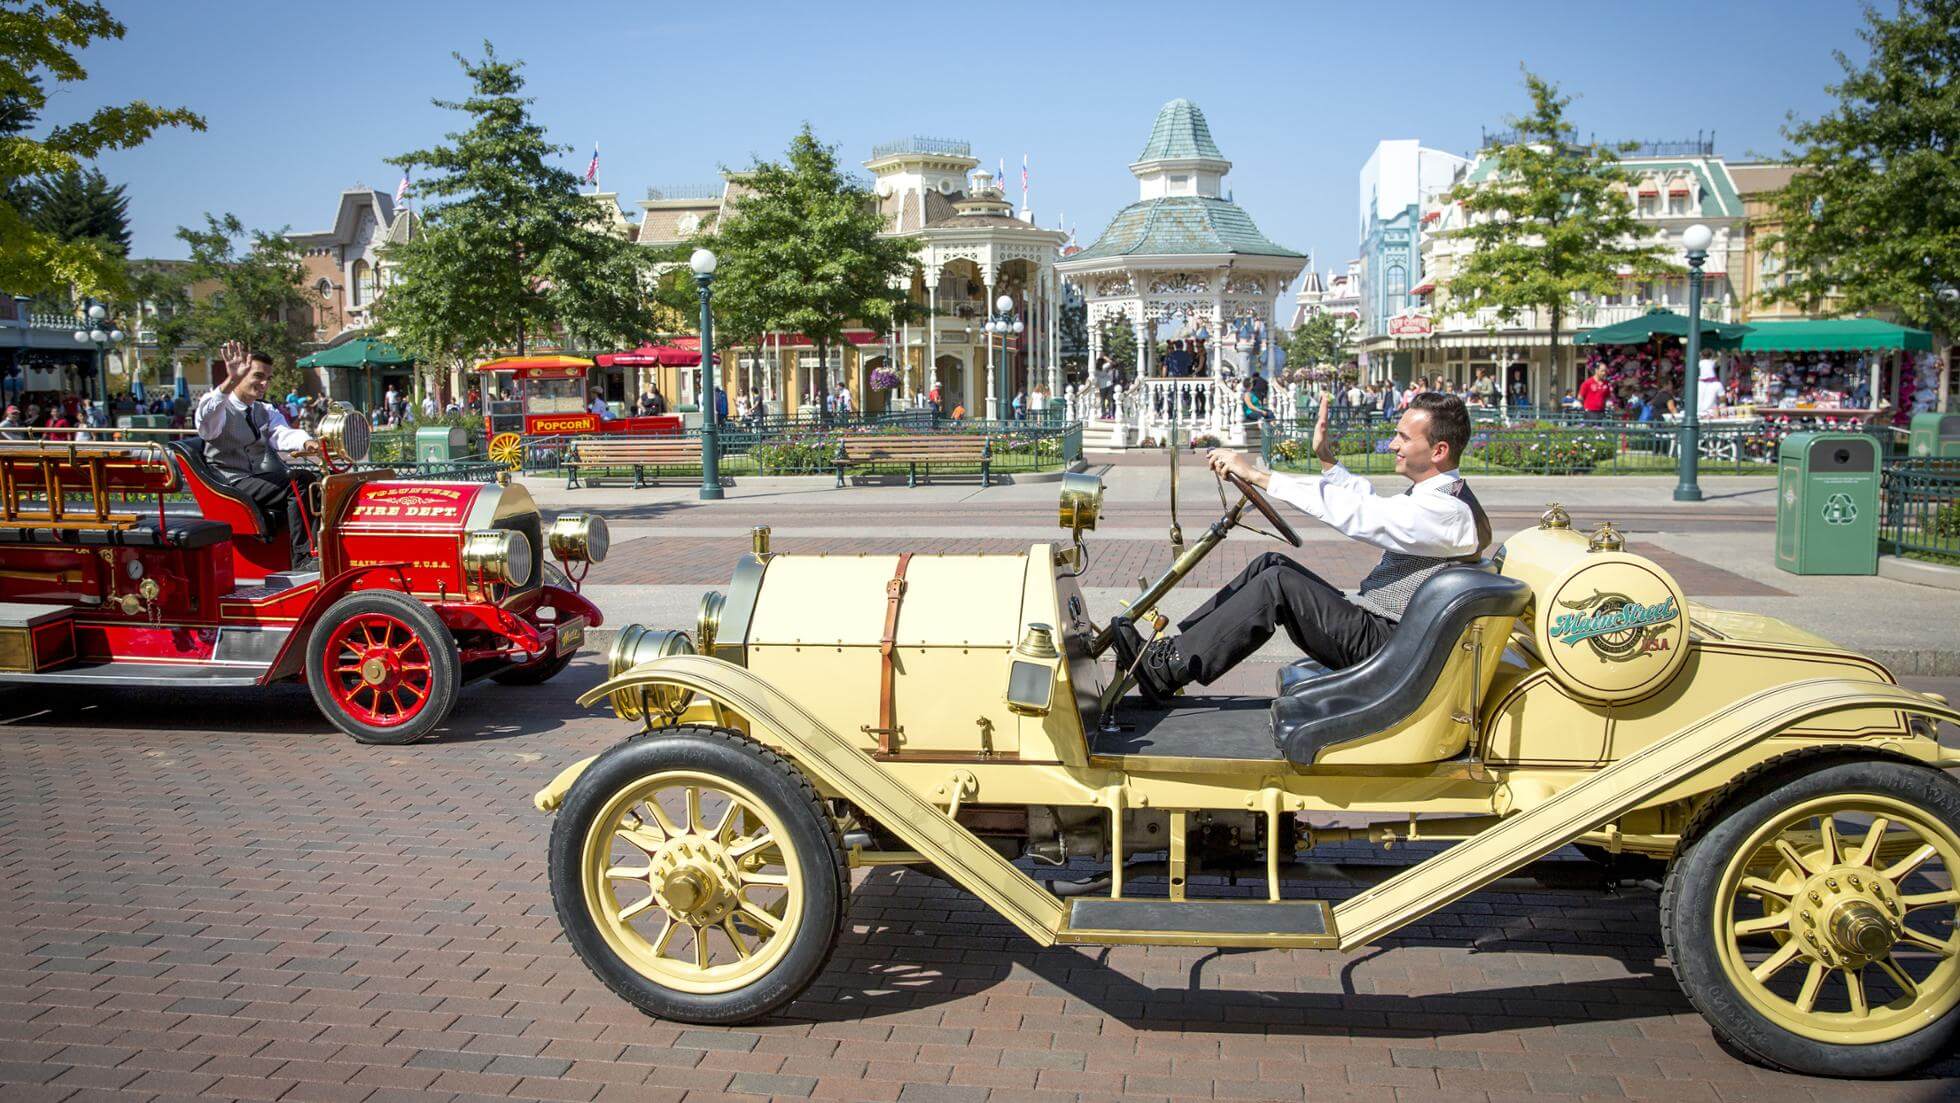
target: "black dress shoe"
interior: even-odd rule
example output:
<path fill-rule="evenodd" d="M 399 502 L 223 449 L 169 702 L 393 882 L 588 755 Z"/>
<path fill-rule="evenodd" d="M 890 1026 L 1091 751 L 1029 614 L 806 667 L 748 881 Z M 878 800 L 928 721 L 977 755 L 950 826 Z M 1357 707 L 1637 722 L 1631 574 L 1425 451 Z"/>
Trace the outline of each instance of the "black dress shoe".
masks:
<path fill-rule="evenodd" d="M 1111 621 L 1113 647 L 1117 654 L 1119 673 L 1134 676 L 1139 692 L 1146 703 L 1154 707 L 1165 707 L 1186 679 L 1183 675 L 1183 661 L 1172 640 L 1166 637 L 1146 642 L 1127 617 L 1118 616 Z"/>

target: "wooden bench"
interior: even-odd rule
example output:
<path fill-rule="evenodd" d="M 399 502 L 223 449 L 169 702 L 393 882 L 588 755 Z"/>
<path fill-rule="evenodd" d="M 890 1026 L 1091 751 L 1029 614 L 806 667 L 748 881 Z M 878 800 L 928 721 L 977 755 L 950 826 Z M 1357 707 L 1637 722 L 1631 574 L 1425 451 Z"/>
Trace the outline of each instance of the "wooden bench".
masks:
<path fill-rule="evenodd" d="M 887 434 L 847 435 L 841 438 L 835 460 L 838 487 L 844 487 L 847 468 L 904 463 L 908 469 L 908 488 L 918 485 L 919 468 L 925 467 L 929 475 L 932 465 L 979 465 L 983 488 L 991 485 L 991 439 L 982 433 L 937 433 L 933 434 Z"/>
<path fill-rule="evenodd" d="M 578 487 L 582 471 L 629 467 L 634 471 L 634 488 L 645 487 L 645 469 L 654 468 L 656 480 L 661 467 L 674 467 L 698 469 L 702 466 L 702 443 L 700 438 L 629 438 L 625 439 L 583 438 L 572 441 L 564 463 L 567 473 L 567 490 Z M 585 475 L 587 485 L 597 485 L 592 474 Z"/>

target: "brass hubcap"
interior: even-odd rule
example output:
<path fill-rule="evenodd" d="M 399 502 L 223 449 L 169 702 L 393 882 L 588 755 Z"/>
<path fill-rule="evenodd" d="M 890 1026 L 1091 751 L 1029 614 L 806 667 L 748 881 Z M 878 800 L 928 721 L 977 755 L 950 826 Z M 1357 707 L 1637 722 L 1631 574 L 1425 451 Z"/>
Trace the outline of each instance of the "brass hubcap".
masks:
<path fill-rule="evenodd" d="M 369 658 L 362 663 L 361 671 L 362 678 L 365 683 L 376 686 L 380 685 L 387 679 L 388 671 L 386 664 L 379 658 Z"/>
<path fill-rule="evenodd" d="M 1863 901 L 1848 901 L 1834 909 L 1829 924 L 1832 940 L 1841 954 L 1867 960 L 1881 957 L 1896 943 L 1898 936 L 1889 919 L 1870 903 Z"/>

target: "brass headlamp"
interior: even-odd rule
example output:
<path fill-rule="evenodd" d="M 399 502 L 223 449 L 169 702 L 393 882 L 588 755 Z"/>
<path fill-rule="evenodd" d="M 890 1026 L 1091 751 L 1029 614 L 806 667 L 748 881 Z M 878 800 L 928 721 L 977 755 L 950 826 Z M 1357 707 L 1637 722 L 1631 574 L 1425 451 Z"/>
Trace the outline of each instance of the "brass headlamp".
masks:
<path fill-rule="evenodd" d="M 371 427 L 366 416 L 345 402 L 336 402 L 319 423 L 315 436 L 325 456 L 338 456 L 351 463 L 364 462 L 369 455 Z"/>
<path fill-rule="evenodd" d="M 1059 524 L 1077 534 L 1095 529 L 1103 503 L 1104 487 L 1101 477 L 1080 471 L 1064 474 L 1061 483 L 1059 502 Z"/>
<path fill-rule="evenodd" d="M 490 529 L 469 532 L 463 548 L 462 561 L 466 574 L 510 585 L 520 585 L 532 577 L 533 551 L 528 536 L 521 532 L 507 529 Z"/>
<path fill-rule="evenodd" d="M 603 562 L 609 552 L 609 529 L 602 516 L 582 512 L 560 514 L 553 522 L 546 535 L 546 540 L 552 554 L 561 561 L 595 563 Z"/>
<path fill-rule="evenodd" d="M 608 654 L 608 678 L 616 678 L 639 665 L 663 657 L 697 653 L 694 644 L 685 631 L 650 629 L 638 624 L 628 624 L 617 633 Z M 694 696 L 691 690 L 666 685 L 641 685 L 614 690 L 610 698 L 614 714 L 622 720 L 650 720 L 660 716 L 675 716 L 682 712 Z"/>

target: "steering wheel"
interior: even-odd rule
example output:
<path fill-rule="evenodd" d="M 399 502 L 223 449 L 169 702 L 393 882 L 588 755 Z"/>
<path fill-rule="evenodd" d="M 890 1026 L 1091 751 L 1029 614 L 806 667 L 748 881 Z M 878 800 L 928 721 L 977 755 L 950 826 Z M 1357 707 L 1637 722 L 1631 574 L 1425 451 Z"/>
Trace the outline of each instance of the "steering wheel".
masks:
<path fill-rule="evenodd" d="M 1227 472 L 1223 476 L 1274 528 L 1283 539 L 1294 547 L 1302 547 L 1302 541 L 1290 524 L 1278 513 L 1261 491 L 1235 473 Z"/>

